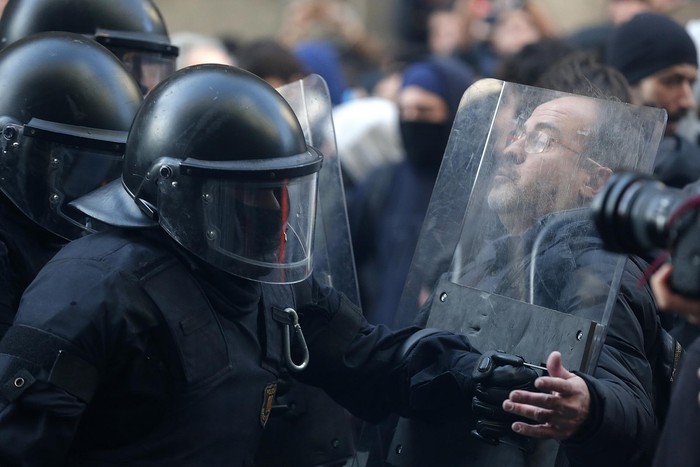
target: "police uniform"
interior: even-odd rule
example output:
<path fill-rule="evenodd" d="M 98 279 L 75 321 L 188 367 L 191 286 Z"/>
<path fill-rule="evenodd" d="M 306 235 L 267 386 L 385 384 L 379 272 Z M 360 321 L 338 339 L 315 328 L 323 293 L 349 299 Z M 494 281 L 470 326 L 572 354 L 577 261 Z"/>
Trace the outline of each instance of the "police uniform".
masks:
<path fill-rule="evenodd" d="M 41 230 L 22 215 L 4 196 L 0 194 L 0 339 L 4 334 L 8 327 L 12 324 L 22 293 L 40 270 L 63 245 L 65 241 L 48 232 Z"/>
<path fill-rule="evenodd" d="M 253 465 L 254 451 L 266 421 L 283 361 L 283 333 L 287 322 L 280 307 L 297 306 L 291 286 L 266 286 L 219 272 L 180 254 L 165 235 L 156 231 L 118 231 L 92 235 L 72 242 L 47 264 L 26 293 L 14 325 L 0 345 L 0 432 L 0 457 L 5 465 L 82 465 Z M 358 415 L 376 422 L 392 410 L 429 417 L 466 414 L 469 399 L 463 395 L 476 354 L 462 352 L 470 348 L 464 339 L 443 332 L 433 335 L 405 354 L 400 348 L 416 328 L 393 333 L 382 327 L 370 327 L 347 301 L 327 290 L 322 294 L 314 293 L 314 304 L 300 308 L 311 360 L 301 379 L 321 386 Z"/>
<path fill-rule="evenodd" d="M 87 226 L 86 218 L 67 207 L 70 201 L 119 176 L 126 134 L 142 99 L 138 86 L 115 56 L 97 43 L 78 34 L 52 32 L 35 35 L 4 48 L 0 65 L 0 155 L 0 338 L 11 323 L 23 292 L 39 271 L 66 242 L 85 233 Z M 84 91 L 96 82 L 101 82 L 90 94 Z M 0 24 L 0 36 L 4 37 L 6 22 Z"/>

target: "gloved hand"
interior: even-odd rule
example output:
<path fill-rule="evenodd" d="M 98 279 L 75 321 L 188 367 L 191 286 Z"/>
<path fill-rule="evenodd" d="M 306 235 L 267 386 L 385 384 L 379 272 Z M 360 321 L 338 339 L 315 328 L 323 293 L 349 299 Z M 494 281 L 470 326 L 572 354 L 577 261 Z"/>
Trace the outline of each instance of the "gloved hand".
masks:
<path fill-rule="evenodd" d="M 483 354 L 479 360 L 472 376 L 475 385 L 475 395 L 472 400 L 472 410 L 477 420 L 476 429 L 472 431 L 472 435 L 490 444 L 497 445 L 502 437 L 508 434 L 517 436 L 511 429 L 512 423 L 516 421 L 530 421 L 521 417 L 505 412 L 502 408 L 502 404 L 509 396 L 510 392 L 516 389 L 535 391 L 534 382 L 537 377 L 542 376 L 532 368 L 523 366 L 524 359 L 518 356 L 495 351 L 490 351 Z"/>

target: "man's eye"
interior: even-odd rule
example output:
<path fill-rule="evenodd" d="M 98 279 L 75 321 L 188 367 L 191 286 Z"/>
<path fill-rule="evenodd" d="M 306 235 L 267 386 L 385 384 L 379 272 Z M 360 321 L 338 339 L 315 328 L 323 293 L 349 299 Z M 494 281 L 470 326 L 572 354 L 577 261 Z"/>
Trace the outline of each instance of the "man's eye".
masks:
<path fill-rule="evenodd" d="M 681 85 L 684 81 L 685 80 L 683 77 L 679 76 L 670 76 L 672 77 L 667 77 L 660 80 L 663 85 L 669 87 L 673 87 Z"/>
<path fill-rule="evenodd" d="M 539 152 L 545 149 L 549 140 L 549 136 L 542 132 L 532 133 L 530 139 L 530 144 L 532 148 Z"/>

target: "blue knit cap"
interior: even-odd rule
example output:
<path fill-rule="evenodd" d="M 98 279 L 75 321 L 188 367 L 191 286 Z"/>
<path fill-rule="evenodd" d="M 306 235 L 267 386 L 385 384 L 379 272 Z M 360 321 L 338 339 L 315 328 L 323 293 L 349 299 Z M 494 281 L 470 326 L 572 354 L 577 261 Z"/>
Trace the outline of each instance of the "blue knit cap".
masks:
<path fill-rule="evenodd" d="M 457 59 L 446 57 L 432 57 L 424 61 L 417 62 L 408 66 L 403 73 L 401 89 L 410 86 L 416 86 L 440 96 L 447 104 L 452 118 L 456 114 L 462 94 L 474 82 L 474 74 L 468 66 Z"/>
<path fill-rule="evenodd" d="M 631 85 L 635 85 L 643 79 L 657 72 L 674 65 L 685 64 L 698 65 L 697 51 L 693 40 L 683 27 L 670 17 L 654 13 L 641 13 L 614 29 L 609 40 L 607 50 L 607 63 L 616 68 L 625 76 Z"/>
<path fill-rule="evenodd" d="M 294 54 L 304 67 L 308 73 L 315 73 L 321 76 L 327 83 L 331 100 L 334 106 L 343 102 L 347 88 L 346 80 L 339 55 L 333 44 L 327 41 L 319 40 L 310 40 L 296 45 L 293 50 Z"/>

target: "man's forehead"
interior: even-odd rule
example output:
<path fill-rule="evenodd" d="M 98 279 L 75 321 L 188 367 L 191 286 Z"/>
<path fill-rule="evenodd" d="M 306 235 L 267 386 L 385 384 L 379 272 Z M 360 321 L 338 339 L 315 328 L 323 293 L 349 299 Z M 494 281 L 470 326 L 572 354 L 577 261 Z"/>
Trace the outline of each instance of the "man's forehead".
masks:
<path fill-rule="evenodd" d="M 670 78 L 676 76 L 680 77 L 692 82 L 696 80 L 698 75 L 698 67 L 692 64 L 678 64 L 663 69 L 655 73 L 652 77 L 657 79 L 661 79 Z"/>
<path fill-rule="evenodd" d="M 538 106 L 531 114 L 526 123 L 527 127 L 533 127 L 539 124 L 547 124 L 551 126 L 564 128 L 575 127 L 580 129 L 591 127 L 596 118 L 598 107 L 596 102 L 592 99 L 584 97 L 572 96 L 566 96 L 546 102 Z"/>

